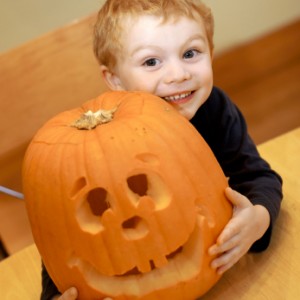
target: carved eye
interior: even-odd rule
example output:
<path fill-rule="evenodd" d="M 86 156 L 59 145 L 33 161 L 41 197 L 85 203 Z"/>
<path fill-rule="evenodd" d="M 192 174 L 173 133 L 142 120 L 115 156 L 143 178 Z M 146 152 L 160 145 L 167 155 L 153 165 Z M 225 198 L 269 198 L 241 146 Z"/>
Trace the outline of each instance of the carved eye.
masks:
<path fill-rule="evenodd" d="M 153 172 L 143 172 L 145 173 L 140 173 L 132 175 L 127 178 L 127 184 L 131 201 L 136 205 L 139 201 L 140 198 L 144 196 L 148 196 L 154 201 L 155 205 L 158 210 L 168 206 L 171 200 L 171 196 L 169 190 L 166 186 L 163 181 L 159 175 Z"/>
<path fill-rule="evenodd" d="M 89 192 L 86 198 L 87 203 L 88 203 L 92 214 L 96 216 L 100 216 L 101 217 L 105 211 L 111 207 L 110 203 L 108 202 L 107 195 L 108 194 L 106 190 L 103 188 L 95 188 Z"/>
<path fill-rule="evenodd" d="M 90 190 L 86 192 L 87 188 L 87 182 L 85 178 L 79 178 L 75 183 L 71 193 L 71 196 L 77 204 L 76 214 L 76 218 L 80 226 L 84 231 L 92 233 L 96 233 L 103 229 L 101 222 L 101 218 L 106 211 L 111 208 L 112 199 L 110 195 L 106 189 L 101 187 L 97 187 Z"/>
<path fill-rule="evenodd" d="M 146 175 L 144 174 L 139 174 L 130 177 L 127 179 L 127 183 L 130 190 L 134 193 L 139 195 L 140 197 L 143 196 L 147 195 L 148 187 L 148 180 Z"/>

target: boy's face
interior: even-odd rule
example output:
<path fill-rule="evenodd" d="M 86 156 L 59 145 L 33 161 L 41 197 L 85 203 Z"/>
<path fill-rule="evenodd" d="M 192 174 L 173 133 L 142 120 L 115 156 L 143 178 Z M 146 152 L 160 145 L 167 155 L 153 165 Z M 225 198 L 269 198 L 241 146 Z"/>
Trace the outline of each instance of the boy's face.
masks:
<path fill-rule="evenodd" d="M 133 24 L 126 24 L 122 38 L 123 53 L 118 57 L 116 66 L 110 76 L 104 75 L 110 83 L 110 87 L 114 89 L 135 90 L 149 92 L 162 98 L 172 105 L 184 116 L 188 119 L 191 119 L 199 108 L 207 99 L 211 91 L 213 83 L 212 62 L 211 54 L 202 19 L 196 21 L 185 17 L 179 18 L 176 22 L 170 21 L 162 24 L 160 18 L 152 16 L 142 16 Z"/>

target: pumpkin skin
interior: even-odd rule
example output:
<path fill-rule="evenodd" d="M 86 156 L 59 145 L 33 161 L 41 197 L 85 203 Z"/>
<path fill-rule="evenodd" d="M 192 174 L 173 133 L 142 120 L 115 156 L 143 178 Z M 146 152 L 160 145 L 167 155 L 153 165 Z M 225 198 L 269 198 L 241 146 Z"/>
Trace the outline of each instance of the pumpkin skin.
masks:
<path fill-rule="evenodd" d="M 232 215 L 232 208 L 224 194 L 227 181 L 212 152 L 203 139 L 191 124 L 166 102 L 155 96 L 140 92 L 107 92 L 75 109 L 61 113 L 46 123 L 37 133 L 28 147 L 23 163 L 23 188 L 29 217 L 35 242 L 50 276 L 61 292 L 72 286 L 78 287 L 79 299 L 102 299 L 108 296 L 118 300 L 133 299 L 152 300 L 156 299 L 193 300 L 207 292 L 221 277 L 209 266 L 213 258 L 207 254 L 208 248 L 212 245 Z M 80 130 L 70 125 L 87 111 L 114 110 L 113 119 L 90 130 Z"/>

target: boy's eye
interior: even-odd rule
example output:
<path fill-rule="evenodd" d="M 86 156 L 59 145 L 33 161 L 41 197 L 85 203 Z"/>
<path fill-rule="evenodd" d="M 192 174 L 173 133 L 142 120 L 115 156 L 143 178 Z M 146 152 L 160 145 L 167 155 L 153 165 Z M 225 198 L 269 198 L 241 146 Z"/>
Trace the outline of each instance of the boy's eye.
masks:
<path fill-rule="evenodd" d="M 151 58 L 147 60 L 146 60 L 143 65 L 150 67 L 156 66 L 159 62 L 159 60 L 155 58 Z"/>
<path fill-rule="evenodd" d="M 183 57 L 185 58 L 183 59 L 190 59 L 197 55 L 199 52 L 199 51 L 192 49 L 194 50 L 188 50 L 188 51 L 184 53 Z"/>

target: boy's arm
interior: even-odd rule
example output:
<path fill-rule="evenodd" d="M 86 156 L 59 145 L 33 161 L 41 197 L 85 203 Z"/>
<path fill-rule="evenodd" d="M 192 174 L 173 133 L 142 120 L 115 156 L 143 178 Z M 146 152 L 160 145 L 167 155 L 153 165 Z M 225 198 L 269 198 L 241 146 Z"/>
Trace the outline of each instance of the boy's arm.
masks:
<path fill-rule="evenodd" d="M 77 299 L 77 291 L 75 288 L 71 288 L 66 291 L 61 295 L 56 286 L 50 277 L 43 263 L 42 264 L 42 291 L 41 295 L 40 300 L 73 300 Z"/>
<path fill-rule="evenodd" d="M 41 295 L 40 300 L 50 300 L 54 297 L 60 294 L 60 293 L 52 280 L 49 275 L 43 263 L 42 264 L 42 291 Z"/>
<path fill-rule="evenodd" d="M 208 100 L 204 103 L 195 116 L 191 121 L 212 149 L 226 176 L 229 177 L 229 184 L 232 188 L 248 198 L 253 205 L 258 205 L 262 206 L 269 212 L 270 218 L 269 226 L 263 236 L 252 245 L 250 250 L 256 252 L 265 250 L 268 246 L 270 241 L 273 226 L 278 215 L 282 198 L 282 179 L 275 171 L 271 169 L 268 163 L 260 156 L 254 143 L 248 135 L 246 122 L 242 114 L 226 94 L 219 89 L 214 88 Z"/>

